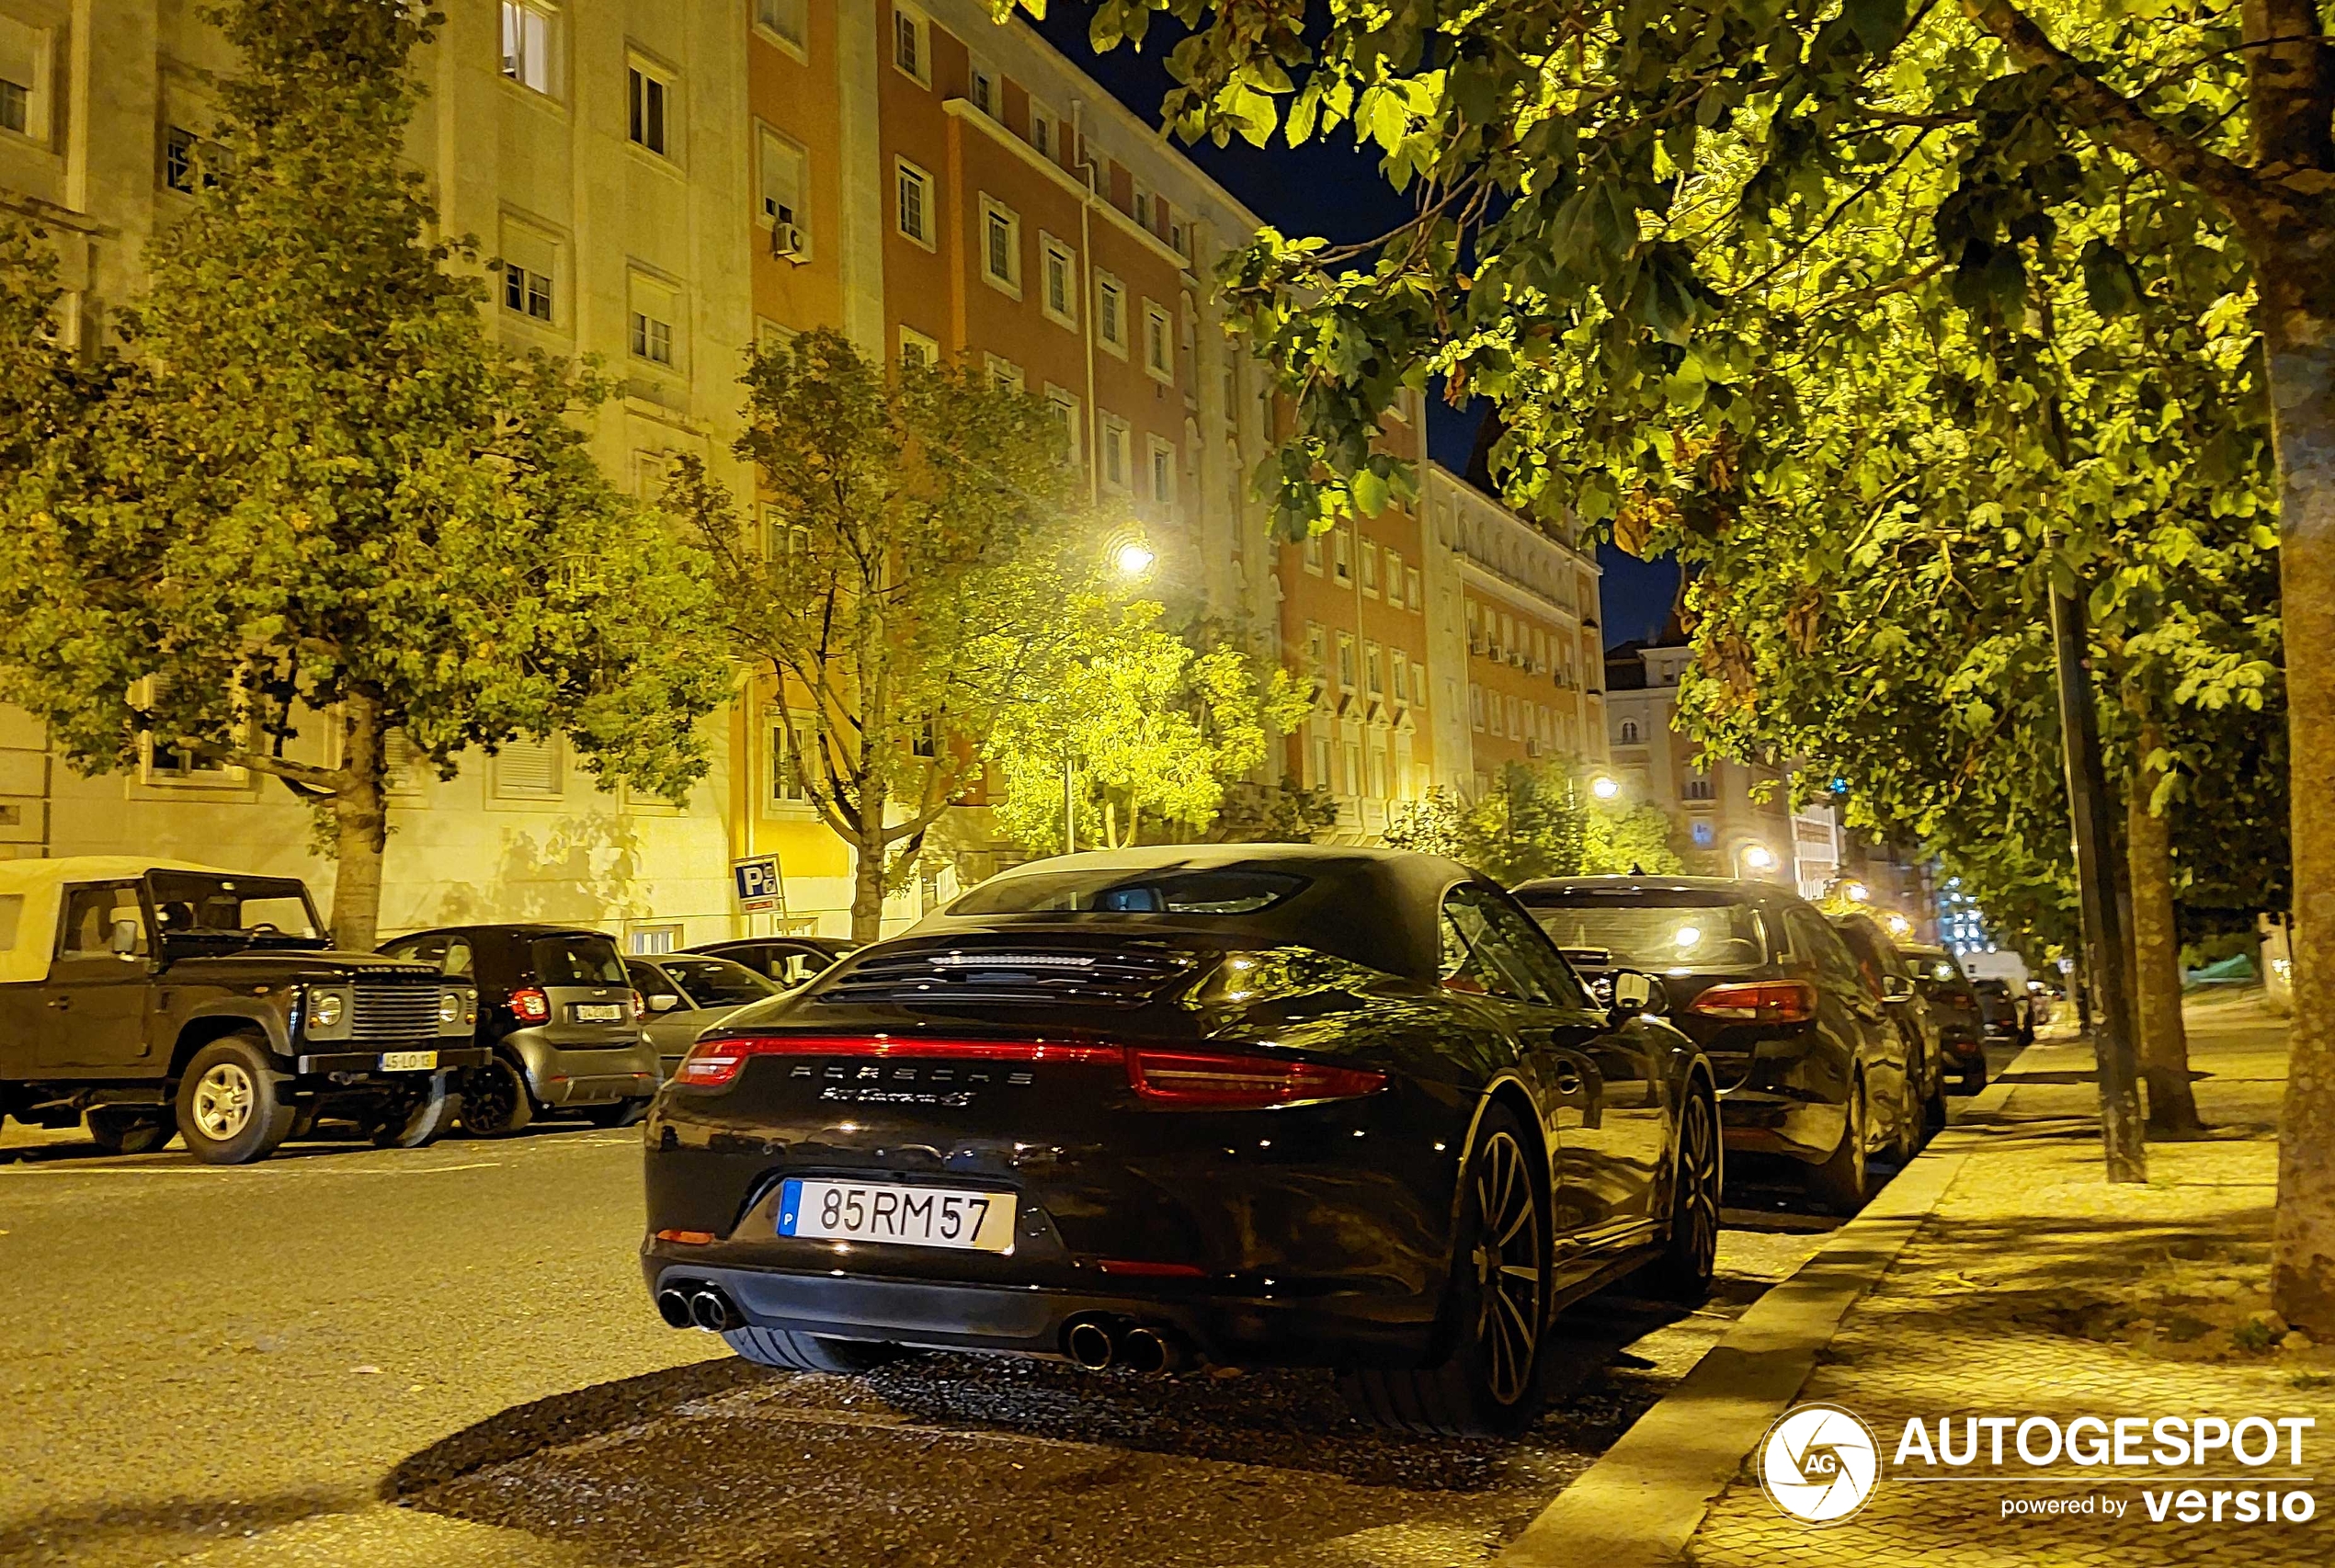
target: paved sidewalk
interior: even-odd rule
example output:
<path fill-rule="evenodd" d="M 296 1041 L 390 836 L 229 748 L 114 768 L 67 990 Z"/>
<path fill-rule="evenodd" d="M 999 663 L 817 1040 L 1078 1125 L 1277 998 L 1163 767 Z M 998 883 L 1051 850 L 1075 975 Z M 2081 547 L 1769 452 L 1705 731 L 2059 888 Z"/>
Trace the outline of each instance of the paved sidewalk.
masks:
<path fill-rule="evenodd" d="M 1880 1441 L 1883 1477 L 1863 1511 L 1829 1528 L 1816 1529 L 1781 1515 L 1755 1481 L 1756 1454 L 1705 1516 L 1685 1555 L 1702 1568 L 1799 1563 L 1916 1564 L 1966 1568 L 1995 1564 L 2325 1563 L 2335 1560 L 2335 1487 L 2325 1473 L 2335 1441 L 2335 1346 L 2234 1349 L 2230 1329 L 2265 1301 L 2254 1292 L 2267 1270 L 2275 1162 L 2275 1122 L 2284 1071 L 2284 1027 L 2243 996 L 2193 1006 L 2191 1047 L 2201 1113 L 2217 1131 L 2209 1142 L 2151 1145 L 2148 1185 L 2115 1187 L 2102 1182 L 2090 1046 L 2063 1040 L 2031 1047 L 1969 1119 L 1939 1139 L 1931 1159 L 1960 1164 L 1926 1221 L 1847 1317 L 1799 1392 L 1798 1403 L 1834 1403 L 1863 1417 Z M 1993 1465 L 1898 1472 L 1889 1465 L 1908 1418 L 1952 1418 L 2045 1415 L 2064 1424 L 2081 1415 L 2315 1417 L 2299 1471 L 2283 1463 L 2254 1473 L 2318 1476 L 2316 1515 L 2308 1523 L 2152 1522 L 2142 1497 L 2193 1483 L 2120 1480 L 2106 1467 Z M 2090 1514 L 2005 1517 L 2006 1505 L 2091 1499 Z M 2244 1472 L 2227 1461 L 2188 1472 L 2200 1479 Z"/>

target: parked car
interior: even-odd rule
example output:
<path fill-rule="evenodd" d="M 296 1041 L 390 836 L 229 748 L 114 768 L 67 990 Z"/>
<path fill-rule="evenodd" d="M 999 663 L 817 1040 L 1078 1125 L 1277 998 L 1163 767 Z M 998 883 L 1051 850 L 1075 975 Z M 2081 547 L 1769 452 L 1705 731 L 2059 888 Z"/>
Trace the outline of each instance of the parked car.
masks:
<path fill-rule="evenodd" d="M 639 1001 L 612 937 L 586 927 L 544 924 L 458 926 L 415 933 L 383 945 L 382 952 L 474 982 L 480 994 L 476 1039 L 491 1054 L 461 1080 L 461 1127 L 475 1135 L 495 1136 L 517 1132 L 544 1112 L 576 1113 L 598 1126 L 627 1126 L 640 1118 L 658 1084 L 657 1057 L 641 1031 Z"/>
<path fill-rule="evenodd" d="M 1905 1040 L 1910 1097 L 1922 1108 L 1920 1131 L 1911 1149 L 1899 1148 L 1900 1157 L 1908 1157 L 1947 1123 L 1945 1054 L 1942 1026 L 1920 990 L 1913 968 L 1876 920 L 1860 912 L 1833 917 L 1832 922 L 1885 1001 L 1885 1010 Z"/>
<path fill-rule="evenodd" d="M 1942 946 L 1897 944 L 1939 1026 L 1940 1039 L 1953 1093 L 1975 1095 L 1986 1085 L 1988 1069 L 1984 1052 L 1985 1025 L 1976 992 L 1953 953 Z"/>
<path fill-rule="evenodd" d="M 729 959 L 691 953 L 628 958 L 625 965 L 632 985 L 644 1003 L 643 1033 L 658 1054 L 661 1077 L 667 1078 L 703 1029 L 745 1005 L 778 994 L 781 988 L 764 976 Z"/>
<path fill-rule="evenodd" d="M 266 1158 L 302 1122 L 326 1115 L 356 1123 L 382 1145 L 418 1145 L 440 1135 L 454 1112 L 450 1074 L 485 1058 L 469 1040 L 477 1011 L 474 987 L 424 966 L 334 949 L 302 882 L 172 861 L 108 857 L 0 861 L 0 1112 L 40 1127 L 69 1127 L 83 1119 L 102 1149 L 129 1154 L 161 1148 L 176 1134 L 205 1164 L 237 1165 Z"/>
<path fill-rule="evenodd" d="M 1920 1138 L 1921 1105 L 1908 1078 L 1907 1041 L 1885 1013 L 1882 997 L 1835 930 L 1813 905 L 1771 881 L 1680 876 L 1546 879 L 1521 884 L 1515 894 L 1595 988 L 1623 969 L 1658 974 L 1674 1024 L 1697 1041 L 1715 1067 L 1726 1144 L 1730 1152 L 1785 1158 L 1796 1164 L 1811 1199 L 1835 1212 L 1854 1213 L 1868 1195 L 1867 1157 L 1885 1151 L 1908 1152 Z"/>
<path fill-rule="evenodd" d="M 827 968 L 859 945 L 847 939 L 804 936 L 787 936 L 728 939 L 698 945 L 686 951 L 724 958 L 756 971 L 782 988 L 797 985 Z"/>
<path fill-rule="evenodd" d="M 798 991 L 743 1009 L 707 1031 L 658 1097 L 647 1128 L 645 1281 L 666 1322 L 719 1330 L 741 1356 L 769 1367 L 855 1372 L 925 1346 L 1029 1353 L 1156 1372 L 1194 1358 L 1235 1366 L 1328 1365 L 1363 1418 L 1419 1431 L 1519 1433 L 1534 1419 L 1554 1312 L 1601 1283 L 1646 1268 L 1649 1288 L 1699 1299 L 1711 1280 L 1721 1170 L 1710 1064 L 1683 1033 L 1643 1013 L 1654 983 L 1621 973 L 1612 1009 L 1594 1005 L 1558 953 L 1500 887 L 1450 860 L 1388 850 L 1249 844 L 1156 847 L 1054 858 L 998 874 L 894 938 L 858 950 Z"/>
<path fill-rule="evenodd" d="M 1964 969 L 1976 983 L 1989 1036 L 2022 1046 L 2033 1043 L 2037 1019 L 2029 972 L 2022 958 L 2016 952 L 2000 950 L 1964 955 Z"/>

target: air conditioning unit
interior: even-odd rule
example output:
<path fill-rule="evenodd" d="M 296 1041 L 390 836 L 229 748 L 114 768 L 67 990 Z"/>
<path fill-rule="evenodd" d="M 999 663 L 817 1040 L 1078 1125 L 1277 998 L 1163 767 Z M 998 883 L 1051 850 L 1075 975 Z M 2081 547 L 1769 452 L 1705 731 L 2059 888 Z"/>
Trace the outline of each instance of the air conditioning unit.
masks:
<path fill-rule="evenodd" d="M 806 258 L 803 234 L 800 225 L 791 222 L 780 221 L 773 222 L 771 252 L 774 256 L 802 264 Z"/>

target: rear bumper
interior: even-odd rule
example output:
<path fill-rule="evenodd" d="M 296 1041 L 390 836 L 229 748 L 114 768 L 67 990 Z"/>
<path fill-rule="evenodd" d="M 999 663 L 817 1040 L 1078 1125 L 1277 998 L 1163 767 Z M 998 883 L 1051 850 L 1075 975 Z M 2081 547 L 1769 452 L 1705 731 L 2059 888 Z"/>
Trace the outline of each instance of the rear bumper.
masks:
<path fill-rule="evenodd" d="M 1845 1107 L 1797 1096 L 1739 1086 L 1720 1092 L 1719 1102 L 1724 1148 L 1737 1153 L 1784 1156 L 1808 1162 L 1823 1161 L 1837 1147 L 1847 1122 Z"/>
<path fill-rule="evenodd" d="M 599 1105 L 627 1099 L 645 1099 L 655 1095 L 660 1083 L 658 1052 L 644 1040 L 610 1046 L 557 1046 L 526 1031 L 506 1038 L 505 1046 L 516 1051 L 523 1063 L 535 1098 L 543 1105 L 556 1107 Z"/>
<path fill-rule="evenodd" d="M 1233 1365 L 1295 1367 L 1412 1364 L 1430 1350 L 1433 1322 L 1391 1323 L 1342 1310 L 1337 1297 L 1296 1300 L 1177 1290 L 1143 1294 L 977 1285 L 715 1267 L 689 1262 L 683 1249 L 651 1249 L 642 1259 L 650 1298 L 668 1285 L 692 1290 L 708 1284 L 721 1290 L 752 1326 L 935 1347 L 1056 1356 L 1071 1322 L 1099 1317 L 1121 1328 L 1145 1326 L 1166 1331 L 1208 1360 Z"/>

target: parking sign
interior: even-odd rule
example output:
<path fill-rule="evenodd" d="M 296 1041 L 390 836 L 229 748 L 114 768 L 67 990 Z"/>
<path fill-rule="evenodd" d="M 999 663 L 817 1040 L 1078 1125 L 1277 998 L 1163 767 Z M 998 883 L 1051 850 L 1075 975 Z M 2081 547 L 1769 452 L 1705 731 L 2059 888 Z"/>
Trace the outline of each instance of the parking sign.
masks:
<path fill-rule="evenodd" d="M 779 907 L 781 892 L 776 856 L 762 856 L 734 861 L 734 881 L 741 912 L 751 913 L 771 910 Z"/>

